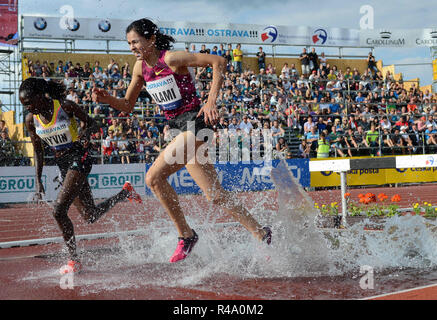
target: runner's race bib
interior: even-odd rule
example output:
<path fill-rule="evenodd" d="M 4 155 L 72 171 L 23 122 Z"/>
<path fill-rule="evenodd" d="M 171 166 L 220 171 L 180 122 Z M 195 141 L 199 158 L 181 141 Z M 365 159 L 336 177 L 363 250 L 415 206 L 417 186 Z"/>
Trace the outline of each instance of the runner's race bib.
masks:
<path fill-rule="evenodd" d="M 39 137 L 43 140 L 51 147 L 57 149 L 61 149 L 70 146 L 73 141 L 73 139 L 69 128 L 68 123 L 62 123 L 54 127 L 48 128 L 36 128 L 36 132 Z"/>
<path fill-rule="evenodd" d="M 163 78 L 153 81 L 147 82 L 146 87 L 148 92 L 158 105 L 164 110 L 172 110 L 176 109 L 181 106 L 182 102 L 182 98 L 178 87 L 175 79 L 173 75 L 170 75 Z"/>

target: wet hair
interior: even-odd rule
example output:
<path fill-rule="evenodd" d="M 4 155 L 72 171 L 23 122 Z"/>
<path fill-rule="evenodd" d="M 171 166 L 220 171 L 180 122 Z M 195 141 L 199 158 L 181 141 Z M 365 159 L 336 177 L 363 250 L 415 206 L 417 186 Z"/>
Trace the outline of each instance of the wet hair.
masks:
<path fill-rule="evenodd" d="M 47 81 L 43 79 L 39 78 L 30 77 L 22 82 L 19 89 L 19 93 L 26 92 L 26 95 L 31 96 L 39 94 L 45 94 L 49 95 L 53 99 L 58 100 L 65 99 L 66 95 L 66 90 L 65 86 L 61 83 L 51 80 Z"/>
<path fill-rule="evenodd" d="M 173 37 L 163 34 L 159 29 L 157 25 L 150 20 L 145 18 L 132 22 L 126 29 L 126 34 L 133 30 L 145 38 L 150 39 L 154 34 L 156 37 L 155 45 L 158 50 L 169 50 L 173 48 L 173 44 L 175 40 Z"/>

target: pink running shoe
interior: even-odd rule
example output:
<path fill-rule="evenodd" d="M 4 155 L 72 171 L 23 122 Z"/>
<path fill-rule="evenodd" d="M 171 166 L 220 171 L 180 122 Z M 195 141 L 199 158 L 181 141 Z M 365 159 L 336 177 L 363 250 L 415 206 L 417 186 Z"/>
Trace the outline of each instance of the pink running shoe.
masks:
<path fill-rule="evenodd" d="M 135 190 L 129 181 L 126 181 L 122 189 L 127 191 L 128 193 L 128 197 L 127 197 L 129 200 L 130 201 L 134 200 L 139 203 L 142 203 L 142 201 L 141 197 Z"/>
<path fill-rule="evenodd" d="M 170 259 L 171 264 L 172 263 L 185 259 L 192 250 L 194 246 L 197 242 L 198 240 L 198 236 L 194 230 L 192 230 L 193 232 L 193 236 L 189 238 L 185 238 L 179 237 L 179 241 L 176 249 L 174 253 Z"/>
<path fill-rule="evenodd" d="M 82 270 L 82 266 L 80 262 L 72 260 L 69 260 L 67 264 L 67 265 L 62 266 L 59 271 L 61 275 L 63 275 L 69 273 L 78 273 Z"/>

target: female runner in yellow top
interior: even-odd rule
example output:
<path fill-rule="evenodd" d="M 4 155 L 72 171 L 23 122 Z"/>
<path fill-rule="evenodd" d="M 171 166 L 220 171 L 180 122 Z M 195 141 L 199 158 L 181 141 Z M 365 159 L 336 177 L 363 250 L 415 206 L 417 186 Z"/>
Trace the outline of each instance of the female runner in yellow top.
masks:
<path fill-rule="evenodd" d="M 72 203 L 76 206 L 84 220 L 92 224 L 117 203 L 123 200 L 128 199 L 141 202 L 141 198 L 134 190 L 130 183 L 126 182 L 121 191 L 117 194 L 99 204 L 95 205 L 92 193 L 88 182 L 87 177 L 92 168 L 92 161 L 91 156 L 84 142 L 89 139 L 90 135 L 99 129 L 95 121 L 91 118 L 77 105 L 73 102 L 65 99 L 65 87 L 57 82 L 34 78 L 29 78 L 22 82 L 19 91 L 19 99 L 29 112 L 25 120 L 25 124 L 30 136 L 35 155 L 36 181 L 36 196 L 40 200 L 45 191 L 41 179 L 43 167 L 43 142 L 47 144 L 54 150 L 55 160 L 60 170 L 63 179 L 62 186 L 55 202 L 53 215 L 60 229 L 69 252 L 70 258 L 66 266 L 60 269 L 63 273 L 80 271 L 81 266 L 76 249 L 76 244 L 73 225 L 68 215 L 68 211 Z M 76 121 L 76 117 L 80 122 L 80 129 Z"/>

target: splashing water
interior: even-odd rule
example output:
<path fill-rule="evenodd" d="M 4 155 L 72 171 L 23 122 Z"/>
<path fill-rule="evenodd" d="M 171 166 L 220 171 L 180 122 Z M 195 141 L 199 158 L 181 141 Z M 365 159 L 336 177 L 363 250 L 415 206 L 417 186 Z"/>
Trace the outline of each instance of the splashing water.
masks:
<path fill-rule="evenodd" d="M 365 231 L 364 226 L 368 221 L 355 224 L 343 230 L 317 228 L 315 222 L 317 214 L 313 201 L 288 170 L 283 162 L 271 170 L 271 177 L 276 187 L 275 191 L 261 193 L 250 213 L 263 225 L 270 225 L 273 231 L 272 246 L 261 244 L 239 224 L 218 222 L 215 206 L 211 205 L 207 208 L 188 208 L 194 213 L 186 218 L 188 222 L 199 234 L 199 241 L 193 251 L 187 259 L 171 265 L 168 260 L 176 246 L 177 233 L 174 227 L 161 208 L 156 211 L 163 216 L 142 227 L 145 236 L 119 236 L 119 242 L 104 252 L 89 251 L 83 253 L 82 261 L 91 277 L 83 278 L 80 284 L 87 293 L 123 288 L 134 288 L 144 284 L 174 287 L 199 285 L 225 277 L 242 279 L 311 277 L 341 275 L 355 270 L 366 264 L 376 269 L 393 269 L 412 268 L 419 270 L 436 267 L 437 263 L 437 222 L 418 216 L 403 216 L 387 219 L 383 229 L 379 231 Z M 265 210 L 264 204 L 272 203 L 272 196 L 276 197 L 277 210 Z M 188 196 L 188 203 L 196 200 L 193 196 Z"/>

